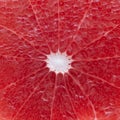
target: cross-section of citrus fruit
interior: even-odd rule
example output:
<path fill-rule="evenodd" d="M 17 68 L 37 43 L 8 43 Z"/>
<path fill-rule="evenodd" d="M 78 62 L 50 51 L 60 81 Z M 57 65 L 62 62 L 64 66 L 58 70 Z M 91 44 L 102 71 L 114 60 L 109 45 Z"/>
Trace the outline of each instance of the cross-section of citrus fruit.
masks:
<path fill-rule="evenodd" d="M 120 0 L 0 0 L 0 120 L 120 120 Z"/>

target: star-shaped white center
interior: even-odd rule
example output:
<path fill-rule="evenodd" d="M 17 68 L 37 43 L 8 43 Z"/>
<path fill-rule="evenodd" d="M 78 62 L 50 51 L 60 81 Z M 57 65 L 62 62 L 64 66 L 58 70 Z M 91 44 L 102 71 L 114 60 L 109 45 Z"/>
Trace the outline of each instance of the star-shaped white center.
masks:
<path fill-rule="evenodd" d="M 65 53 L 60 53 L 59 51 L 55 53 L 51 53 L 48 55 L 47 56 L 46 63 L 47 61 L 47 67 L 51 70 L 49 71 L 53 71 L 57 74 L 58 73 L 62 73 L 63 74 L 67 72 L 69 72 L 67 71 L 71 68 L 71 64 L 72 60 L 71 56 L 69 56 L 64 52 Z"/>

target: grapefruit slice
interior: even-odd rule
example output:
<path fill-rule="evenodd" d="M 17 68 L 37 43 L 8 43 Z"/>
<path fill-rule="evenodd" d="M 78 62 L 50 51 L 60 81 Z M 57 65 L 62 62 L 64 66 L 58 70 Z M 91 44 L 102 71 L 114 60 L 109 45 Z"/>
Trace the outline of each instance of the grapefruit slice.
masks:
<path fill-rule="evenodd" d="M 114 0 L 62 0 L 0 0 L 0 120 L 119 120 L 120 118 L 120 0 Z"/>

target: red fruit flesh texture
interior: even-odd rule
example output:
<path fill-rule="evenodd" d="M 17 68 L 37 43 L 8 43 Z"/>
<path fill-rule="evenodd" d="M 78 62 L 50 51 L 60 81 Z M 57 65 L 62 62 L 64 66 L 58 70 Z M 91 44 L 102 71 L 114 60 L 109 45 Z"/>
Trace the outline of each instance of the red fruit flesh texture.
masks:
<path fill-rule="evenodd" d="M 0 0 L 0 120 L 120 120 L 120 1 L 118 0 L 41 0 Z M 72 55 L 73 60 L 72 67 L 69 72 L 64 74 L 56 74 L 48 69 L 44 60 L 46 59 L 46 55 L 50 54 L 50 51 L 55 52 L 59 49 L 62 52 L 66 51 L 68 55 Z"/>

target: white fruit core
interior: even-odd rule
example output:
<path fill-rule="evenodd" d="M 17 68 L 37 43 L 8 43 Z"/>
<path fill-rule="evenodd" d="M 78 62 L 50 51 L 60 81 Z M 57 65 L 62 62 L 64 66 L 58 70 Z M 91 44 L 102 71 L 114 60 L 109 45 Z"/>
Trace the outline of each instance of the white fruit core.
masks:
<path fill-rule="evenodd" d="M 71 57 L 66 54 L 64 51 L 64 53 L 60 53 L 59 51 L 55 53 L 49 53 L 51 54 L 47 55 L 47 61 L 46 59 L 47 65 L 47 66 L 50 70 L 55 72 L 56 73 L 63 73 L 63 75 L 66 71 L 67 73 L 70 68 L 71 68 L 71 64 L 72 60 Z"/>

